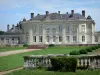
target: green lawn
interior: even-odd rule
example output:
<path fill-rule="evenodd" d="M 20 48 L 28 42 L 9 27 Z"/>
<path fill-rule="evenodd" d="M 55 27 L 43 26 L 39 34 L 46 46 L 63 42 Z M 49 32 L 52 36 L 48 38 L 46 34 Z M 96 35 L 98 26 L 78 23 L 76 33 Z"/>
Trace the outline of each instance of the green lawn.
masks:
<path fill-rule="evenodd" d="M 56 72 L 52 71 L 38 70 L 18 70 L 20 71 L 15 71 L 11 73 L 5 75 L 100 75 L 100 70 L 88 71 L 90 70 L 81 70 L 83 71 L 79 70 L 74 73 L 72 72 Z"/>
<path fill-rule="evenodd" d="M 8 70 L 16 68 L 23 66 L 23 62 L 24 64 L 23 60 L 23 56 L 28 55 L 33 55 L 31 54 L 35 55 L 39 55 L 52 54 L 62 54 L 60 53 L 64 54 L 68 54 L 70 51 L 77 50 L 78 50 L 82 48 L 86 48 L 83 46 L 80 47 L 76 46 L 58 46 L 54 47 L 51 47 L 47 49 L 42 49 L 44 50 L 30 52 L 19 54 L 6 56 L 4 57 L 0 57 L 0 71 Z"/>
<path fill-rule="evenodd" d="M 21 50 L 26 48 L 24 47 L 0 47 L 0 52 L 10 51 L 15 50 Z"/>

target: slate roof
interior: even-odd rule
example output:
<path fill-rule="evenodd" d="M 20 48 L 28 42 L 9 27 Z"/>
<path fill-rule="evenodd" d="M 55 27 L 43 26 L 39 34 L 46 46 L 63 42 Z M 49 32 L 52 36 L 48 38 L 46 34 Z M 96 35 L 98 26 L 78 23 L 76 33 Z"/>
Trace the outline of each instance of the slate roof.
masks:
<path fill-rule="evenodd" d="M 74 14 L 73 18 L 72 15 L 67 13 L 65 14 L 52 13 L 50 14 L 46 15 L 48 16 L 44 15 L 38 15 L 33 18 L 33 20 L 48 20 L 46 19 L 53 20 L 72 20 L 83 19 L 87 19 L 85 17 L 78 13 L 74 13 Z"/>

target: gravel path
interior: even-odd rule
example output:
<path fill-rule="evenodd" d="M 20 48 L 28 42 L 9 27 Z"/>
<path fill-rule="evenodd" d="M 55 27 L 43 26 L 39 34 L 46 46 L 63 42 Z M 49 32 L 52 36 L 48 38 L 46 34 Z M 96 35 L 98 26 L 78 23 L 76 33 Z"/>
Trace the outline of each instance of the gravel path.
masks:
<path fill-rule="evenodd" d="M 42 50 L 40 49 L 25 49 L 23 50 L 16 50 L 12 51 L 0 52 L 0 57 L 4 56 L 8 56 L 9 55 L 22 53 L 27 52 L 38 50 Z"/>
<path fill-rule="evenodd" d="M 23 67 L 21 67 L 19 68 L 6 71 L 0 72 L 0 75 L 2 75 L 10 73 L 14 71 L 23 69 Z"/>

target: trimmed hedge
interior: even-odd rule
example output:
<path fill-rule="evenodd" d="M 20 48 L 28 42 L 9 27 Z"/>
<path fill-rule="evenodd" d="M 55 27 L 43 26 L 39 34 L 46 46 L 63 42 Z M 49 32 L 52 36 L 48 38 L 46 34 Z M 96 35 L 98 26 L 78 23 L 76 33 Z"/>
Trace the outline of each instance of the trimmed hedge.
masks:
<path fill-rule="evenodd" d="M 23 47 L 28 47 L 28 44 L 24 44 Z"/>
<path fill-rule="evenodd" d="M 51 57 L 52 70 L 56 71 L 69 72 L 75 72 L 77 67 L 77 59 L 72 57 L 53 57 L 52 59 Z"/>
<path fill-rule="evenodd" d="M 92 52 L 92 50 L 93 49 L 89 48 L 84 49 L 88 52 Z"/>
<path fill-rule="evenodd" d="M 71 54 L 69 55 L 80 55 L 79 51 L 73 51 L 69 53 Z"/>
<path fill-rule="evenodd" d="M 79 53 L 82 54 L 87 54 L 88 53 L 87 50 L 83 49 L 79 50 Z"/>
<path fill-rule="evenodd" d="M 54 44 L 50 44 L 49 47 L 54 47 L 55 45 Z"/>

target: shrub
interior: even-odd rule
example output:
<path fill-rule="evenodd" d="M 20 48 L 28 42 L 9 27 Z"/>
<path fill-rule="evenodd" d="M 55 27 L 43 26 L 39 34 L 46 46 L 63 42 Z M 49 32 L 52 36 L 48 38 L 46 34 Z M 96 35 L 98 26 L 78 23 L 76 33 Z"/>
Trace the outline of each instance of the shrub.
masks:
<path fill-rule="evenodd" d="M 24 44 L 23 47 L 28 47 L 28 44 Z"/>
<path fill-rule="evenodd" d="M 79 53 L 82 54 L 87 54 L 88 53 L 87 50 L 83 49 L 79 50 Z"/>
<path fill-rule="evenodd" d="M 96 47 L 94 46 L 91 47 L 92 50 L 96 50 Z"/>
<path fill-rule="evenodd" d="M 92 52 L 92 50 L 93 49 L 89 48 L 84 49 L 88 52 Z"/>
<path fill-rule="evenodd" d="M 50 44 L 49 47 L 54 47 L 55 45 L 54 44 Z"/>
<path fill-rule="evenodd" d="M 71 54 L 69 55 L 80 55 L 79 51 L 73 51 L 69 53 Z"/>
<path fill-rule="evenodd" d="M 75 72 L 76 71 L 77 63 L 77 59 L 72 57 L 53 57 L 55 58 L 51 58 L 52 69 L 55 71 L 61 71 L 66 72 L 64 71 L 71 72 Z"/>

